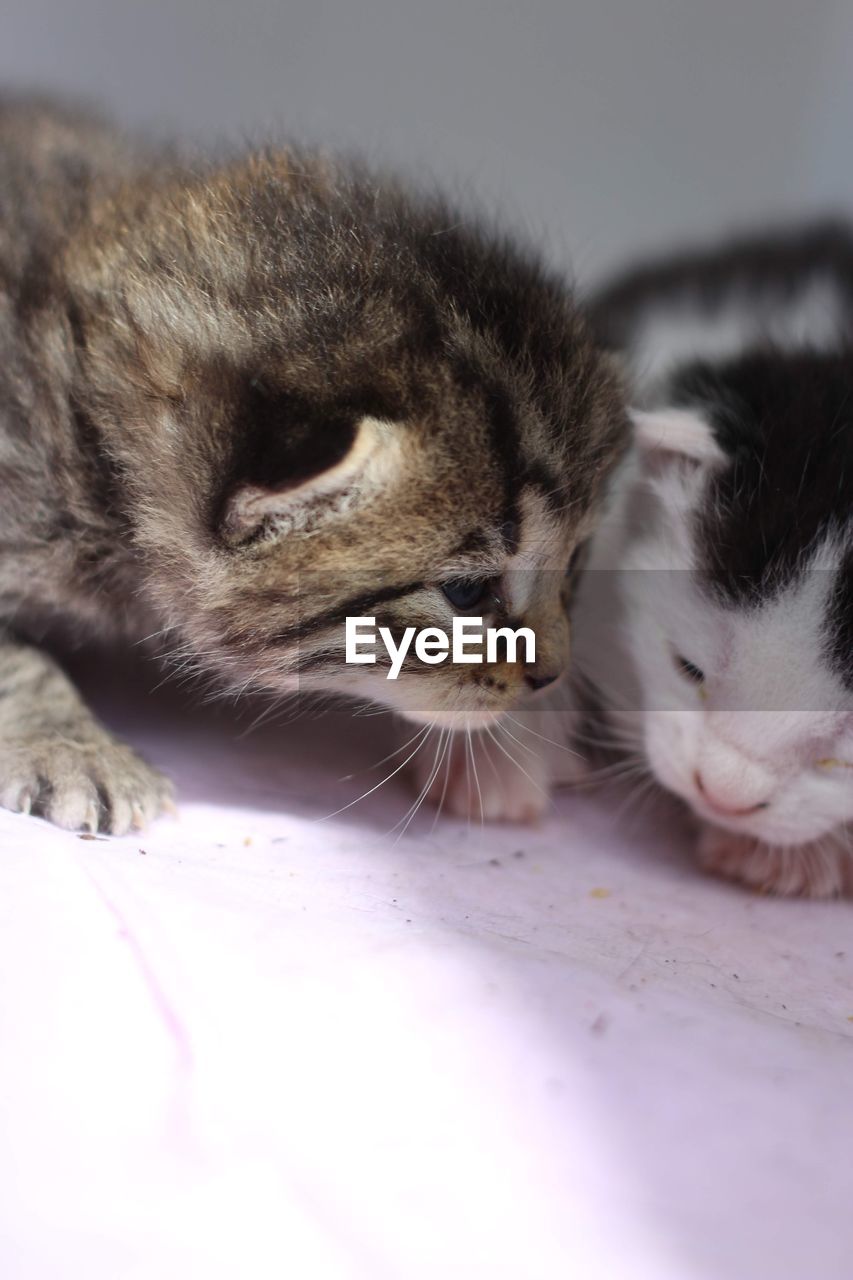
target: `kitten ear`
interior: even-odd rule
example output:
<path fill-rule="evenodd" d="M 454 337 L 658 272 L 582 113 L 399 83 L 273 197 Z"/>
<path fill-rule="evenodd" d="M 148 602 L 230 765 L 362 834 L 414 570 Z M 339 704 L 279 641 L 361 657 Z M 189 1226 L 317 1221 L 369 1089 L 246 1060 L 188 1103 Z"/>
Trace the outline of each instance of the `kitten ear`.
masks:
<path fill-rule="evenodd" d="M 644 464 L 658 470 L 670 462 L 685 461 L 701 466 L 714 466 L 724 462 L 726 457 L 705 418 L 698 411 L 672 408 L 650 411 L 630 410 L 634 433 L 634 439 Z"/>
<path fill-rule="evenodd" d="M 246 481 L 237 485 L 226 499 L 221 519 L 221 531 L 229 541 L 238 542 L 252 535 L 265 523 L 271 523 L 280 534 L 312 527 L 346 513 L 371 490 L 387 483 L 398 467 L 400 450 L 399 429 L 395 424 L 365 415 L 353 423 L 345 433 L 337 433 L 333 442 L 313 451 L 309 466 L 302 458 L 283 479 L 264 483 Z"/>

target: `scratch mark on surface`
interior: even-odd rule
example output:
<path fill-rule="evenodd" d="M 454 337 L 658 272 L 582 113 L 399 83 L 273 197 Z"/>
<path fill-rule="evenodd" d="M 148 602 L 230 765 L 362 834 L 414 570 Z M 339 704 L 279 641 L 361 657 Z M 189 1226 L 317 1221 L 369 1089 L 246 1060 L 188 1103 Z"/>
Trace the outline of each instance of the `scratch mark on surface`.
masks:
<path fill-rule="evenodd" d="M 83 866 L 83 870 L 104 905 L 112 916 L 117 925 L 119 937 L 126 943 L 159 1018 L 174 1046 L 179 1067 L 188 1073 L 193 1067 L 193 1056 L 189 1036 L 183 1023 L 171 1003 L 145 953 L 144 948 L 121 910 L 107 893 L 88 867 Z"/>

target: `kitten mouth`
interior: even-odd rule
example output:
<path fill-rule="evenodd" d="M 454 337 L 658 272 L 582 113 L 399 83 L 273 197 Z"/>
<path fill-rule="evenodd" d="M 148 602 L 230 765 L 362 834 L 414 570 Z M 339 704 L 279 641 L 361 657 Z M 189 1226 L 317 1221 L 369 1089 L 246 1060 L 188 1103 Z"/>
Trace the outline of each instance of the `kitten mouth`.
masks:
<path fill-rule="evenodd" d="M 694 806 L 699 817 L 705 822 L 719 829 L 744 838 L 760 841 L 764 840 L 762 834 L 751 824 L 735 818 L 727 818 L 725 815 L 707 808 Z"/>
<path fill-rule="evenodd" d="M 691 801 L 695 809 L 709 822 L 726 829 L 749 835 L 756 834 L 757 830 L 761 825 L 757 811 L 750 809 L 738 810 L 734 809 L 730 811 L 704 802 L 700 797 Z"/>

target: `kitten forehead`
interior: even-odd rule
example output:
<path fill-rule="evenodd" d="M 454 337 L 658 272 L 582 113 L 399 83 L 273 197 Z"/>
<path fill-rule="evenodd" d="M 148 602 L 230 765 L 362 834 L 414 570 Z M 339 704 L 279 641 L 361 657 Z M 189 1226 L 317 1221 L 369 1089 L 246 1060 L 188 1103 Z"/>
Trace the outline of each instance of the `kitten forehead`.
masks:
<path fill-rule="evenodd" d="M 566 570 L 570 541 L 565 515 L 555 512 L 547 495 L 536 486 L 526 486 L 519 495 L 519 533 L 517 549 L 507 562 L 507 602 L 512 613 L 522 617 L 541 589 L 540 575 L 558 575 L 561 579 Z"/>
<path fill-rule="evenodd" d="M 849 708 L 852 702 L 831 662 L 831 606 L 836 583 L 837 567 L 833 569 L 831 549 L 828 545 L 819 551 L 802 574 L 788 583 L 778 596 L 761 601 L 756 607 L 736 611 L 716 606 L 728 620 L 730 637 L 724 678 L 733 704 L 742 703 L 746 708 L 784 710 L 796 714 L 837 716 Z M 799 727 L 793 720 L 790 727 L 795 734 Z"/>

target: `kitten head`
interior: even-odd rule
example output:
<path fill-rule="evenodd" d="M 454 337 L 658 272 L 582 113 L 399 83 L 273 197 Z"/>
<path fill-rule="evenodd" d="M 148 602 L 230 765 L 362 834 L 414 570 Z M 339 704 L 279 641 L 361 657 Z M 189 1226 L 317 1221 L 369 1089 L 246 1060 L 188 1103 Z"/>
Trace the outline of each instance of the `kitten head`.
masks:
<path fill-rule="evenodd" d="M 641 479 L 631 523 L 637 534 L 621 581 L 627 628 L 638 683 L 642 739 L 655 777 L 711 823 L 777 845 L 810 843 L 853 817 L 853 362 L 841 357 L 775 355 L 767 352 L 718 367 L 696 365 L 684 371 L 671 387 L 672 409 L 637 415 L 636 432 Z"/>
<path fill-rule="evenodd" d="M 414 719 L 452 724 L 488 723 L 533 688 L 560 675 L 568 660 L 565 572 L 576 544 L 588 534 L 596 497 L 626 434 L 618 380 L 590 341 L 566 289 L 523 252 L 471 225 L 438 201 L 419 201 L 358 171 L 306 154 L 272 153 L 197 176 L 180 173 L 110 195 L 88 246 L 75 245 L 68 259 L 82 372 L 76 398 L 110 450 L 143 567 L 142 588 L 204 665 L 234 683 L 285 691 L 300 685 L 348 692 L 389 703 Z M 398 680 L 388 680 L 386 666 L 344 666 L 344 627 L 347 616 L 373 616 L 395 636 L 408 626 L 449 628 L 460 611 L 536 632 L 536 667 L 503 660 L 477 665 L 427 665 L 409 658 Z"/>

